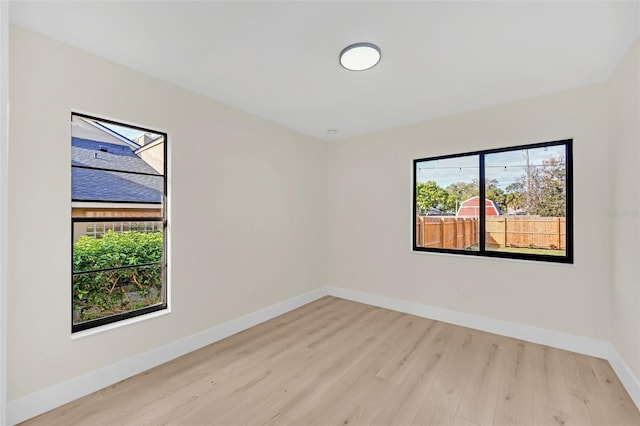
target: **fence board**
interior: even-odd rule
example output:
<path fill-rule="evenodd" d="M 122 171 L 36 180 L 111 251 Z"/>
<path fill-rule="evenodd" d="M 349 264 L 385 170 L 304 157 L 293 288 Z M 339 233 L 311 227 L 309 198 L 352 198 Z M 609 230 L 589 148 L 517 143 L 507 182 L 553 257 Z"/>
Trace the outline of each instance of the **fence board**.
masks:
<path fill-rule="evenodd" d="M 487 216 L 486 221 L 486 241 L 487 247 L 514 247 L 523 248 L 566 249 L 566 218 L 562 217 L 506 216 Z M 418 216 L 416 222 L 416 243 L 418 247 L 464 249 L 478 243 L 479 222 L 477 218 L 470 218 L 443 216 Z"/>
<path fill-rule="evenodd" d="M 439 248 L 463 249 L 478 242 L 478 218 L 468 218 L 433 216 L 418 216 L 416 224 L 417 245 L 420 247 Z"/>

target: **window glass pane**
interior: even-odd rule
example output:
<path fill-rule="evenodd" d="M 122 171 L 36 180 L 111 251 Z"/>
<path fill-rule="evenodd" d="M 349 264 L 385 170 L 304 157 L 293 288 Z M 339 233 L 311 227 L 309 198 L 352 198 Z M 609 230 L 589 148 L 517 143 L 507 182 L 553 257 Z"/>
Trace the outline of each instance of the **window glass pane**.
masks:
<path fill-rule="evenodd" d="M 117 202 L 123 202 L 147 204 L 155 204 L 157 209 L 161 208 L 164 190 L 164 179 L 162 175 L 148 175 L 80 168 L 72 168 L 72 177 L 73 199 L 78 202 L 98 202 L 102 203 Z"/>
<path fill-rule="evenodd" d="M 71 118 L 71 174 L 73 263 L 72 268 L 72 330 L 77 331 L 134 316 L 166 307 L 165 262 L 165 245 L 164 230 L 166 226 L 164 202 L 166 193 L 165 134 L 74 113 Z"/>
<path fill-rule="evenodd" d="M 487 207 L 486 228 L 486 250 L 513 253 L 521 253 L 566 256 L 566 220 L 567 202 L 566 145 L 554 145 L 549 146 L 500 152 L 485 155 L 485 181 L 486 203 L 493 207 Z"/>
<path fill-rule="evenodd" d="M 81 273 L 73 275 L 73 324 L 76 325 L 98 319 L 130 312 L 156 305 L 163 305 L 163 290 L 162 264 L 146 266 L 97 272 Z"/>
<path fill-rule="evenodd" d="M 161 221 L 146 221 L 134 222 L 122 220 L 124 221 L 94 222 L 74 222 L 73 272 L 96 270 L 126 266 L 131 266 L 154 262 L 161 262 L 163 255 L 163 225 Z"/>
<path fill-rule="evenodd" d="M 416 247 L 448 249 L 455 250 L 478 250 L 479 234 L 479 206 L 478 202 L 479 192 L 478 180 L 479 172 L 479 158 L 476 154 L 451 158 L 420 161 L 416 162 L 415 174 L 416 178 L 415 197 L 416 211 Z"/>

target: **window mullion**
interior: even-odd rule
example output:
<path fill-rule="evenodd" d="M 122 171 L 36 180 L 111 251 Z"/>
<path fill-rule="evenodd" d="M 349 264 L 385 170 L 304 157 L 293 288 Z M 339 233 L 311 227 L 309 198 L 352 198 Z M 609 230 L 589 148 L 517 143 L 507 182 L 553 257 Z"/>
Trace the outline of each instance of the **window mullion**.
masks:
<path fill-rule="evenodd" d="M 486 235 L 486 196 L 485 173 L 485 158 L 483 153 L 479 153 L 479 178 L 478 182 L 479 190 L 479 244 L 478 248 L 481 253 L 485 253 Z"/>

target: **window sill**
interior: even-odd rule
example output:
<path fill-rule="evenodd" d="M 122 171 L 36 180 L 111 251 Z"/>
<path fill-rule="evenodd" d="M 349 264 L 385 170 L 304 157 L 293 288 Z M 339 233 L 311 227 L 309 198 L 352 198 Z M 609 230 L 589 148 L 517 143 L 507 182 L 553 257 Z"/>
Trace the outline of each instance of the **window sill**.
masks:
<path fill-rule="evenodd" d="M 112 323 L 107 324 L 86 330 L 76 332 L 71 334 L 71 339 L 75 340 L 113 330 L 133 324 L 170 314 L 172 310 L 168 307 L 165 309 L 149 313 L 145 315 L 142 315 Z"/>
<path fill-rule="evenodd" d="M 424 255 L 449 256 L 455 256 L 460 258 L 483 259 L 489 259 L 498 261 L 515 262 L 515 263 L 536 264 L 555 265 L 569 267 L 574 267 L 575 261 L 571 262 L 563 262 L 551 261 L 543 258 L 537 259 L 527 259 L 512 257 L 489 256 L 478 254 L 464 254 L 453 251 L 449 252 L 432 251 L 416 250 L 412 248 L 409 251 L 413 254 Z"/>

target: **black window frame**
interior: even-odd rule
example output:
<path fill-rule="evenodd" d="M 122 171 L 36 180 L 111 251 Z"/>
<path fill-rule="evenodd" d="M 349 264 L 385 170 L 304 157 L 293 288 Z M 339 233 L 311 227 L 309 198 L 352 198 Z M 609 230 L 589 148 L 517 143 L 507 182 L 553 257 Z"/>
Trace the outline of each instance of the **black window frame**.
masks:
<path fill-rule="evenodd" d="M 484 150 L 421 158 L 413 160 L 413 204 L 412 250 L 416 252 L 428 252 L 481 257 L 515 259 L 570 264 L 574 264 L 573 226 L 574 222 L 573 201 L 573 138 L 553 141 Z M 566 172 L 566 248 L 564 256 L 527 253 L 518 253 L 502 252 L 486 249 L 486 230 L 485 209 L 480 207 L 478 251 L 430 247 L 421 247 L 417 245 L 417 200 L 416 193 L 418 164 L 422 162 L 469 156 L 478 156 L 479 173 L 478 177 L 479 187 L 479 205 L 484 207 L 486 198 L 485 177 L 485 155 L 521 150 L 540 148 L 564 145 L 566 156 L 565 160 Z"/>
<path fill-rule="evenodd" d="M 133 129 L 160 135 L 164 138 L 163 149 L 164 162 L 163 167 L 163 190 L 161 202 L 157 203 L 161 208 L 161 216 L 81 217 L 74 217 L 71 213 L 71 277 L 70 314 L 72 334 L 83 331 L 164 310 L 168 310 L 168 255 L 168 237 L 167 233 L 168 225 L 167 210 L 168 190 L 167 186 L 168 180 L 168 134 L 165 132 L 109 119 L 71 111 L 70 115 L 71 121 L 76 117 Z M 124 267 L 108 268 L 86 271 L 74 271 L 74 223 L 97 222 L 103 223 L 112 222 L 162 222 L 162 259 L 158 262 L 147 263 Z M 115 269 L 130 269 L 150 266 L 159 264 L 161 268 L 162 290 L 162 303 L 133 310 L 78 323 L 74 323 L 73 279 L 76 274 L 97 272 Z M 98 170 L 141 175 L 148 175 L 150 173 L 134 172 L 73 165 L 71 167 L 94 169 Z M 119 201 L 108 201 L 112 204 L 139 204 L 139 202 Z M 82 200 L 87 203 L 96 202 L 91 200 Z"/>

